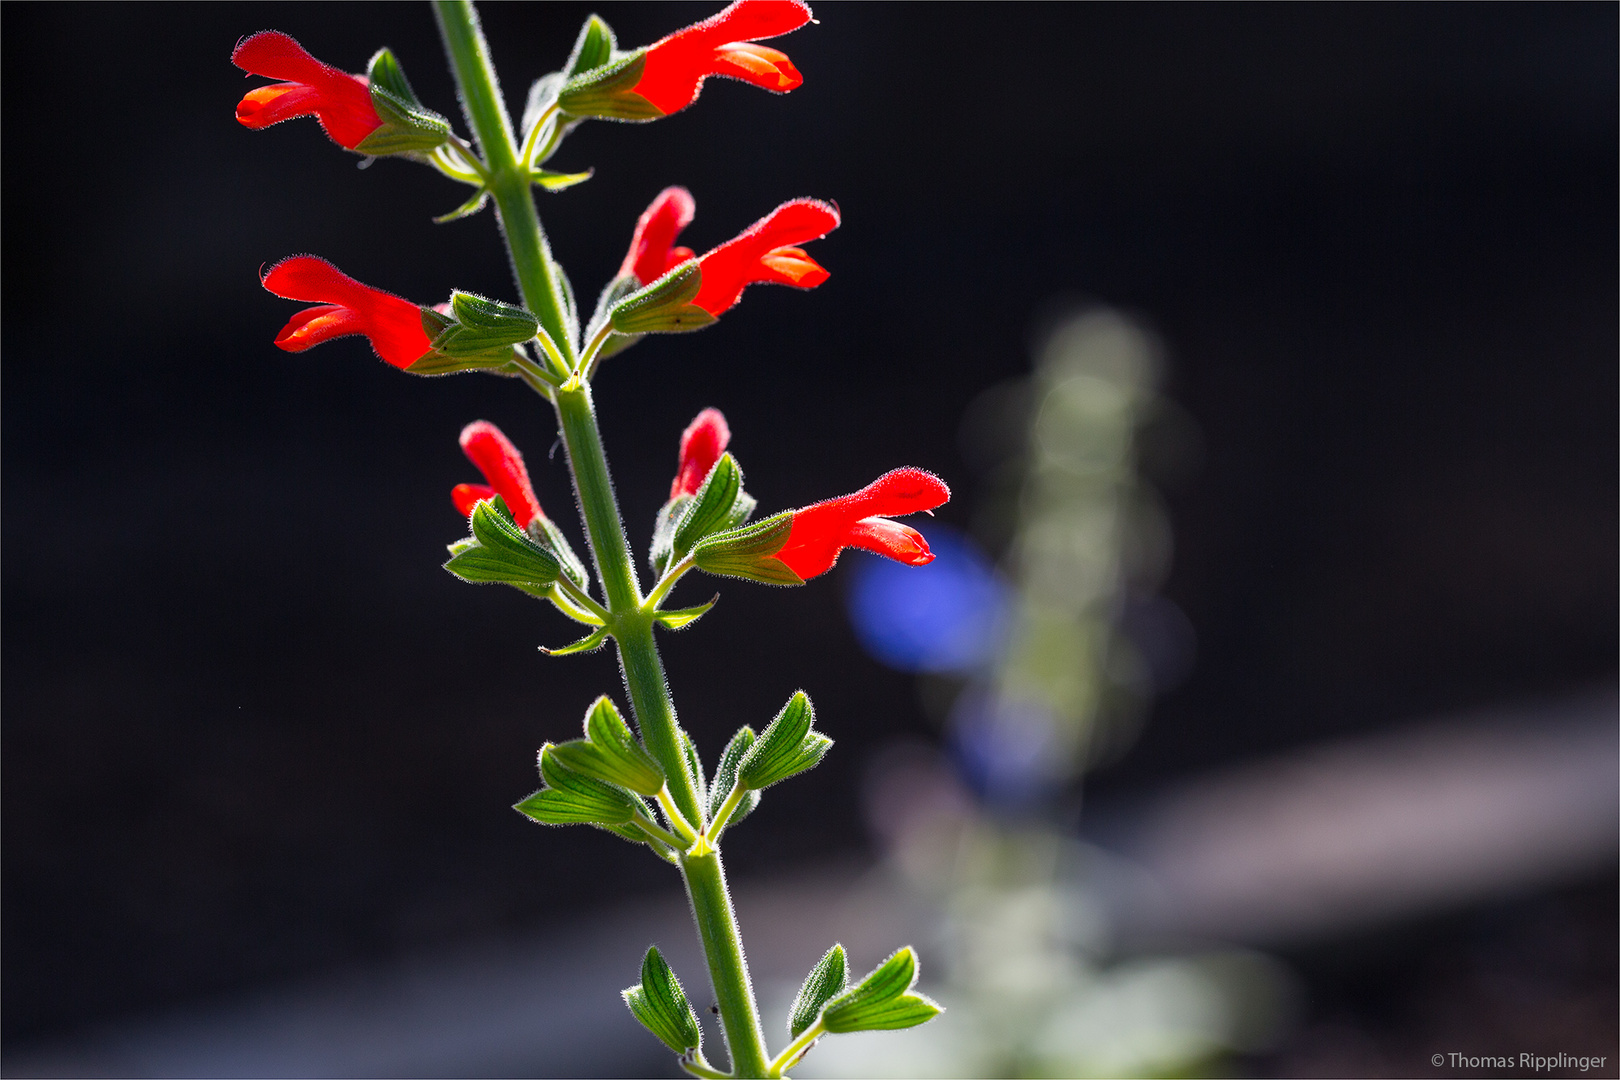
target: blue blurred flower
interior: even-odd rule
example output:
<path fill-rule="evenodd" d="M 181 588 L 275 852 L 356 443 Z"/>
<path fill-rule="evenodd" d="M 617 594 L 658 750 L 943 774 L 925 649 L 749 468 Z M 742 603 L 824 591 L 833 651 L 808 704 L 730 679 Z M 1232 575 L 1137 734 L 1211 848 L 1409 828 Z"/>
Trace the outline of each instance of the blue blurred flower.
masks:
<path fill-rule="evenodd" d="M 998 650 L 1009 594 L 987 557 L 966 537 L 939 522 L 930 522 L 924 531 L 935 560 L 924 567 L 910 567 L 879 559 L 859 559 L 847 596 L 849 614 L 860 642 L 873 657 L 896 669 L 913 672 L 969 672 L 990 664 Z"/>

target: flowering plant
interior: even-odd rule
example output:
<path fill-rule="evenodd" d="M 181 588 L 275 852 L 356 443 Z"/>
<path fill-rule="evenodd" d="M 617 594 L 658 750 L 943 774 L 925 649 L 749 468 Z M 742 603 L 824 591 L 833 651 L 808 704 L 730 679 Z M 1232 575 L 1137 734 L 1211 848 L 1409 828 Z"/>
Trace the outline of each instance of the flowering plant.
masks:
<path fill-rule="evenodd" d="M 515 808 L 540 823 L 592 825 L 648 848 L 682 873 L 706 957 L 731 1068 L 722 1073 L 703 1054 L 701 1029 L 679 980 L 653 947 L 624 999 L 635 1016 L 697 1077 L 780 1077 L 826 1033 L 911 1027 L 935 1016 L 940 1007 L 914 990 L 918 960 L 907 946 L 851 985 L 842 946 L 834 944 L 808 975 L 790 1011 L 788 1046 L 769 1055 L 721 860 L 722 835 L 758 807 L 763 790 L 817 765 L 833 743 L 817 730 L 810 698 L 798 691 L 761 732 L 742 726 L 707 773 L 693 739 L 678 723 L 655 639 L 655 628 L 678 630 L 701 618 L 714 602 L 683 608 L 665 606 L 678 582 L 692 571 L 792 587 L 828 571 L 848 546 L 916 566 L 933 558 L 923 535 L 891 518 L 933 509 L 950 497 L 941 479 L 919 468 L 893 469 L 858 492 L 753 520 L 756 502 L 745 490 L 724 416 L 707 408 L 684 431 L 668 500 L 656 518 L 648 556 L 654 584 L 643 591 L 615 498 L 597 421 L 591 381 L 602 362 L 651 334 L 693 331 L 718 321 L 753 283 L 815 288 L 829 275 L 802 247 L 839 227 L 837 207 L 814 199 L 793 199 L 701 257 L 674 242 L 696 211 L 685 188 L 667 187 L 639 217 L 623 262 L 585 321 L 541 227 L 531 189 L 561 190 L 589 178 L 543 167 L 569 132 L 586 120 L 654 121 L 693 104 L 707 76 L 729 77 L 782 94 L 803 81 L 785 53 L 756 43 L 805 26 L 812 14 L 800 0 L 739 0 L 716 15 L 640 49 L 622 50 L 604 20 L 588 18 L 563 68 L 534 82 L 517 131 L 505 111 L 477 13 L 466 0 L 439 0 L 433 5 L 474 141 L 457 136 L 448 119 L 421 104 L 391 52 L 380 49 L 362 77 L 322 63 L 284 33 L 265 31 L 240 41 L 231 59 L 249 73 L 282 80 L 250 91 L 236 108 L 239 122 L 254 129 L 309 115 L 345 150 L 417 160 L 474 190 L 444 221 L 475 214 L 493 200 L 516 277 L 521 305 L 454 291 L 445 303 L 423 306 L 352 279 L 324 259 L 302 254 L 276 263 L 261 278 L 267 291 L 306 303 L 274 340 L 294 353 L 338 337 L 361 334 L 389 365 L 423 377 L 478 370 L 523 381 L 555 410 L 589 544 L 590 568 L 541 508 L 519 450 L 492 424 L 477 420 L 464 428 L 460 443 L 485 482 L 457 484 L 451 498 L 470 534 L 451 545 L 446 570 L 469 582 L 506 584 L 550 603 L 586 632 L 551 655 L 590 651 L 615 643 L 634 725 L 604 695 L 588 706 L 582 738 L 543 744 L 538 757 L 543 786 Z"/>

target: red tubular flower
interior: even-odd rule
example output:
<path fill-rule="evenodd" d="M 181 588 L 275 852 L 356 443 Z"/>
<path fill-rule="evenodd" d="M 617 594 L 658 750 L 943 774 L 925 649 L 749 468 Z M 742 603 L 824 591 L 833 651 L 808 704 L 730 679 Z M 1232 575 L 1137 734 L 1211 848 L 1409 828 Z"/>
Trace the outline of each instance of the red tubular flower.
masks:
<path fill-rule="evenodd" d="M 274 341 L 277 346 L 288 352 L 300 352 L 330 339 L 357 334 L 366 336 L 379 356 L 388 363 L 404 370 L 431 350 L 431 342 L 423 326 L 420 306 L 396 296 L 363 284 L 347 276 L 326 260 L 307 255 L 290 257 L 276 264 L 262 277 L 262 285 L 277 296 L 302 301 L 321 302 L 321 306 L 309 308 L 293 316 Z"/>
<path fill-rule="evenodd" d="M 677 474 L 672 484 L 669 499 L 696 494 L 728 444 L 730 437 L 729 426 L 719 409 L 705 408 L 684 431 L 680 442 L 679 463 Z"/>
<path fill-rule="evenodd" d="M 811 18 L 810 8 L 799 0 L 738 0 L 716 15 L 665 37 L 647 49 L 642 75 L 631 91 L 647 100 L 665 116 L 684 108 L 696 99 L 704 79 L 710 75 L 738 79 L 774 92 L 785 93 L 803 84 L 802 76 L 783 52 L 751 42 L 785 34 L 806 24 Z"/>
<path fill-rule="evenodd" d="M 694 252 L 689 248 L 673 246 L 675 238 L 692 221 L 695 214 L 695 202 L 688 191 L 681 187 L 669 187 L 660 193 L 639 218 L 630 246 L 619 272 L 620 276 L 634 275 L 643 287 L 655 280 L 678 264 L 694 257 Z"/>
<path fill-rule="evenodd" d="M 286 81 L 251 90 L 237 106 L 236 115 L 240 123 L 254 130 L 297 117 L 314 115 L 332 140 L 352 151 L 383 123 L 373 104 L 367 78 L 348 73 L 317 60 L 287 34 L 265 30 L 241 41 L 232 53 L 232 62 L 250 73 Z"/>
<path fill-rule="evenodd" d="M 791 531 L 776 557 L 805 580 L 830 570 L 844 547 L 857 547 L 915 567 L 928 564 L 934 557 L 921 533 L 890 519 L 887 515 L 900 515 L 934 509 L 949 499 L 949 488 L 940 478 L 924 470 L 910 467 L 891 471 L 856 493 L 820 502 L 793 512 Z"/>
<path fill-rule="evenodd" d="M 468 516 L 478 502 L 498 495 L 502 497 L 519 527 L 526 528 L 537 519 L 545 516 L 536 497 L 522 456 L 506 436 L 493 424 L 480 420 L 466 425 L 460 436 L 460 444 L 468 458 L 478 467 L 488 484 L 458 484 L 452 491 L 452 500 L 462 516 Z"/>
<path fill-rule="evenodd" d="M 702 285 L 691 303 L 716 317 L 736 304 L 745 286 L 754 283 L 776 283 L 807 289 L 816 287 L 829 277 L 828 272 L 796 245 L 823 237 L 841 223 L 837 207 L 813 199 L 797 199 L 784 204 L 734 238 L 704 254 L 699 260 L 703 274 Z"/>

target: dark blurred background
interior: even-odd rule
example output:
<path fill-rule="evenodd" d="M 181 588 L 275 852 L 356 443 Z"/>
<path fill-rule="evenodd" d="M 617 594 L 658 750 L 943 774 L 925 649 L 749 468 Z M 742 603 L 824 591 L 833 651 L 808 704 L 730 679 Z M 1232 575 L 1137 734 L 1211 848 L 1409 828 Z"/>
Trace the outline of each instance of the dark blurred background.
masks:
<path fill-rule="evenodd" d="M 1197 630 L 1198 665 L 1087 791 L 1106 804 L 1207 769 L 1440 713 L 1583 692 L 1613 682 L 1616 668 L 1616 9 L 1613 5 L 1251 6 L 822 5 L 817 24 L 780 41 L 807 79 L 786 99 L 716 79 L 693 109 L 654 125 L 586 124 L 551 165 L 597 171 L 589 184 L 539 201 L 555 250 L 587 298 L 616 270 L 636 215 L 662 186 L 686 184 L 699 207 L 685 241 L 703 251 L 793 195 L 837 199 L 846 224 L 812 249 L 833 277 L 813 294 L 758 288 L 713 330 L 644 343 L 605 366 L 597 392 L 623 513 L 644 536 L 669 484 L 679 430 L 704 405 L 722 407 L 761 507 L 786 508 L 850 490 L 903 463 L 932 468 L 958 487 L 942 519 L 966 526 L 975 486 L 956 439 L 963 408 L 990 384 L 1028 372 L 1035 333 L 1058 301 L 1111 303 L 1157 328 L 1171 355 L 1166 391 L 1197 423 L 1199 460 L 1162 478 L 1176 541 L 1166 592 Z M 4 1037 L 7 1050 L 284 981 L 528 927 L 671 886 L 668 867 L 592 830 L 539 830 L 506 808 L 537 786 L 532 757 L 541 741 L 570 736 L 594 694 L 621 691 L 611 655 L 545 659 L 571 627 L 514 591 L 465 587 L 437 568 L 462 529 L 447 492 L 476 475 L 455 444 L 465 421 L 494 420 L 526 451 L 543 504 L 575 534 L 565 470 L 546 411 L 519 384 L 474 376 L 417 380 L 382 366 L 357 338 L 291 357 L 270 343 L 295 306 L 259 289 L 258 268 L 294 252 L 320 253 L 363 281 L 430 303 L 455 287 L 515 299 L 492 213 L 436 227 L 464 193 L 429 169 L 386 159 L 363 171 L 306 120 L 252 134 L 231 113 L 249 82 L 227 60 L 240 35 L 277 27 L 347 71 L 391 45 L 424 99 L 465 129 L 426 5 L 8 5 L 3 12 L 4 235 Z M 683 719 L 711 759 L 736 724 L 764 722 L 797 686 L 809 689 L 838 751 L 729 838 L 733 877 L 763 878 L 811 859 L 863 856 L 868 842 L 854 791 L 869 754 L 898 737 L 937 738 L 909 676 L 883 668 L 855 645 L 835 580 L 789 593 L 732 583 L 699 629 L 666 639 L 665 657 Z M 1422 1043 L 1426 1006 L 1521 972 L 1537 932 L 1577 933 L 1580 992 L 1613 1002 L 1615 881 L 1608 868 L 1550 889 L 1299 951 L 1309 1030 L 1343 1031 L 1362 1057 Z M 562 60 L 589 5 L 501 3 L 483 12 L 509 102 Z M 628 45 L 652 41 L 714 5 L 596 6 Z"/>

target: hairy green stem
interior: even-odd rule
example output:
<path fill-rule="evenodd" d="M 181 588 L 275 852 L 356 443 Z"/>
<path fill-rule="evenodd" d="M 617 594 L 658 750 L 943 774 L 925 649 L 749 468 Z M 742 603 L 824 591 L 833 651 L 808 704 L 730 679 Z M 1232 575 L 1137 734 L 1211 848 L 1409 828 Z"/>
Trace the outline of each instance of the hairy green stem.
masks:
<path fill-rule="evenodd" d="M 686 856 L 682 861 L 685 880 L 703 944 L 731 1058 L 731 1071 L 735 1077 L 767 1077 L 768 1066 L 764 1037 L 739 933 L 733 911 L 718 851 L 701 856 Z"/>
<path fill-rule="evenodd" d="M 614 493 L 588 383 L 570 384 L 547 395 L 555 405 L 597 573 L 601 581 L 629 697 L 644 743 L 664 770 L 672 801 L 694 829 L 702 830 L 704 819 L 693 777 L 688 772 L 675 713 L 654 639 L 652 614 L 645 609 Z M 533 200 L 527 165 L 518 160 L 511 123 L 504 107 L 477 14 L 468 0 L 436 0 L 434 7 L 466 113 L 476 135 L 491 177 L 490 188 L 524 302 L 572 366 L 577 358 L 563 286 L 553 266 Z M 719 1004 L 735 1077 L 764 1077 L 768 1068 L 763 1032 L 718 851 L 679 860 Z"/>
<path fill-rule="evenodd" d="M 490 186 L 516 277 L 526 306 L 535 313 L 549 336 L 571 361 L 576 347 L 567 325 L 567 306 L 559 279 L 553 274 L 549 248 L 531 196 L 529 170 L 517 161 L 511 124 L 505 108 L 477 14 L 469 0 L 435 0 L 434 9 L 452 66 L 468 122 L 472 126 L 491 177 Z"/>

